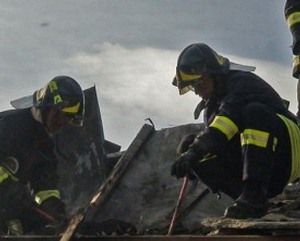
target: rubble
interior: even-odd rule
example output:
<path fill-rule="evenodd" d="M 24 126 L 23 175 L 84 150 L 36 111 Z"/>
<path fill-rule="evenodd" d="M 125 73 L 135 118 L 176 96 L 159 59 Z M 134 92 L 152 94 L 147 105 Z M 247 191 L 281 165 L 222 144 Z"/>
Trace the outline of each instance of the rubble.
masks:
<path fill-rule="evenodd" d="M 143 146 L 143 148 L 133 157 L 130 165 L 124 174 L 116 188 L 111 191 L 110 198 L 102 205 L 97 208 L 98 212 L 93 218 L 95 222 L 100 223 L 110 219 L 118 220 L 129 223 L 136 227 L 138 234 L 153 233 L 165 234 L 170 223 L 177 199 L 182 181 L 170 176 L 170 167 L 176 156 L 175 150 L 182 136 L 192 132 L 198 132 L 203 128 L 203 124 L 189 124 L 155 131 Z M 200 220 L 205 217 L 222 216 L 225 208 L 233 201 L 224 194 L 220 200 L 217 199 L 215 194 L 208 193 L 199 203 L 194 203 L 193 208 L 182 217 L 179 224 L 188 232 L 198 227 Z M 193 181 L 189 185 L 186 197 L 182 205 L 182 210 L 187 209 L 191 203 L 196 200 L 206 188 L 203 184 Z"/>
<path fill-rule="evenodd" d="M 110 189 L 105 201 L 94 208 L 92 212 L 85 216 L 76 235 L 96 235 L 100 237 L 110 235 L 145 235 L 149 236 L 166 235 L 172 218 L 182 181 L 170 176 L 170 167 L 176 156 L 175 150 L 181 138 L 186 134 L 198 132 L 204 129 L 203 124 L 190 124 L 155 130 L 150 137 L 139 141 L 144 142 L 141 149 L 132 153 L 128 150 L 120 152 L 120 145 L 108 142 L 104 138 L 99 106 L 95 106 L 99 109 L 98 117 L 92 117 L 89 125 L 93 126 L 92 130 L 85 130 L 85 135 L 95 135 L 86 142 L 91 144 L 87 148 L 83 148 L 88 155 L 84 154 L 76 157 L 77 163 L 71 173 L 80 171 L 86 160 L 89 164 L 94 157 L 97 164 L 84 171 L 80 172 L 80 180 L 70 176 L 81 184 L 61 182 L 66 188 L 66 193 L 72 193 L 76 188 L 79 195 L 67 195 L 67 200 L 71 208 L 70 214 L 74 214 L 75 210 L 87 208 L 93 196 L 105 183 L 111 176 L 114 171 L 113 167 L 126 155 L 131 160 L 125 172 L 120 176 L 116 186 Z M 243 221 L 222 219 L 225 208 L 233 203 L 233 200 L 224 194 L 219 200 L 216 194 L 210 193 L 203 195 L 208 189 L 202 184 L 196 181 L 190 181 L 188 188 L 187 195 L 181 207 L 179 219 L 173 235 L 193 235 L 208 236 L 224 234 L 242 234 L 257 232 L 271 236 L 280 230 L 293 231 L 298 227 L 298 220 L 286 215 L 297 212 L 290 207 L 295 207 L 294 200 L 287 200 L 295 197 L 294 193 L 298 191 L 297 184 L 288 186 L 285 194 L 273 201 L 272 206 L 273 213 L 268 214 L 265 220 L 249 220 Z M 82 184 L 85 179 L 85 175 L 93 173 L 97 175 L 88 177 L 87 183 Z M 91 154 L 95 149 L 97 145 L 97 155 Z M 100 132 L 95 134 L 97 124 Z M 95 102 L 96 95 L 92 94 Z"/>
<path fill-rule="evenodd" d="M 85 126 L 80 129 L 71 127 L 56 138 L 57 152 L 60 162 L 60 186 L 62 190 L 62 196 L 68 207 L 69 216 L 81 218 L 74 240 L 91 236 L 98 237 L 120 236 L 129 237 L 151 237 L 155 240 L 166 236 L 177 201 L 182 180 L 170 176 L 170 168 L 172 163 L 176 158 L 175 150 L 181 139 L 186 134 L 199 132 L 204 128 L 203 124 L 190 124 L 155 130 L 153 126 L 145 124 L 141 129 L 153 130 L 146 135 L 142 136 L 133 141 L 127 150 L 120 152 L 121 146 L 105 140 L 99 107 L 95 88 L 93 87 L 85 91 L 87 104 Z M 206 186 L 197 181 L 189 181 L 187 193 L 181 206 L 177 223 L 173 236 L 182 237 L 186 235 L 192 239 L 202 240 L 203 238 L 213 236 L 218 237 L 222 236 L 253 235 L 281 236 L 286 235 L 296 236 L 300 234 L 300 186 L 299 182 L 289 185 L 283 194 L 270 201 L 270 213 L 261 219 L 237 220 L 222 218 L 225 208 L 232 204 L 233 200 L 221 192 L 221 199 L 208 190 Z M 117 169 L 124 164 L 126 159 L 126 165 L 121 174 Z M 100 195 L 101 202 L 92 201 Z M 90 212 L 86 212 L 91 203 L 93 207 Z"/>

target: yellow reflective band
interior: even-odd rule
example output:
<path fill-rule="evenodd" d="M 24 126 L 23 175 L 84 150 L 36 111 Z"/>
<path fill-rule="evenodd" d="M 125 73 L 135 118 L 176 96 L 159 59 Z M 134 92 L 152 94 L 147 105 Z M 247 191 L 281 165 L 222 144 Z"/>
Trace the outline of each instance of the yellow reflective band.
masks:
<path fill-rule="evenodd" d="M 9 175 L 5 168 L 1 167 L 0 168 L 0 183 L 1 183 L 5 180 L 9 178 Z"/>
<path fill-rule="evenodd" d="M 294 122 L 287 118 L 283 116 L 278 114 L 278 115 L 283 121 L 287 127 L 289 133 L 291 145 L 292 164 L 290 177 L 289 182 L 293 182 L 294 181 L 299 177 L 300 177 L 300 147 L 299 149 L 300 143 L 300 132 L 299 128 Z"/>
<path fill-rule="evenodd" d="M 179 69 L 180 79 L 183 81 L 187 81 L 196 80 L 202 77 L 200 76 L 202 75 L 197 75 L 187 74 L 180 70 Z"/>
<path fill-rule="evenodd" d="M 266 148 L 268 141 L 269 137 L 269 133 L 267 132 L 251 129 L 245 129 L 241 134 L 241 142 L 242 146 L 245 145 L 254 145 L 259 147 Z"/>
<path fill-rule="evenodd" d="M 294 13 L 293 13 L 288 17 L 286 21 L 287 21 L 287 25 L 290 27 L 295 24 L 299 23 L 300 21 L 300 12 L 296 12 Z"/>
<path fill-rule="evenodd" d="M 300 65 L 300 59 L 299 55 L 294 55 L 293 58 L 293 67 Z"/>
<path fill-rule="evenodd" d="M 35 202 L 39 205 L 40 205 L 47 199 L 51 197 L 54 197 L 60 199 L 60 192 L 57 190 L 45 190 L 47 191 L 42 191 L 38 192 L 35 196 Z"/>
<path fill-rule="evenodd" d="M 18 181 L 18 178 L 17 178 L 13 175 L 4 167 L 0 166 L 0 184 L 8 178 L 10 177 L 13 181 Z"/>
<path fill-rule="evenodd" d="M 80 106 L 80 102 L 79 101 L 76 105 L 68 107 L 64 107 L 62 110 L 63 112 L 68 113 L 77 113 L 79 110 Z"/>
<path fill-rule="evenodd" d="M 224 116 L 216 116 L 213 121 L 209 126 L 215 128 L 219 130 L 224 134 L 225 134 L 228 140 L 229 140 L 238 132 L 238 128 L 233 121 L 232 121 L 228 118 Z"/>

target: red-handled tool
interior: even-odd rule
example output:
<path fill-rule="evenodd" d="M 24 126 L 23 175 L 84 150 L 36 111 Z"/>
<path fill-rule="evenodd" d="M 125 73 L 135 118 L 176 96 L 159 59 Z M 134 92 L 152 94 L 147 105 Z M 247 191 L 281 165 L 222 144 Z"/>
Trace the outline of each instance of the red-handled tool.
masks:
<path fill-rule="evenodd" d="M 181 205 L 185 195 L 187 186 L 188 186 L 188 182 L 189 180 L 187 176 L 185 176 L 183 180 L 183 182 L 180 191 L 176 206 L 174 211 L 173 216 L 169 227 L 168 234 L 166 235 L 171 235 L 173 232 L 174 228 L 175 228 L 178 215 L 180 208 Z"/>

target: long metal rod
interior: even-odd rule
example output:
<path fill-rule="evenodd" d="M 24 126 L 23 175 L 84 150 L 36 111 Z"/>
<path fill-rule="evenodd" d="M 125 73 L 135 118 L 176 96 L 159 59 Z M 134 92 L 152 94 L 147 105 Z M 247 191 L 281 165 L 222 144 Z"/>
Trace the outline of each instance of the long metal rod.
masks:
<path fill-rule="evenodd" d="M 174 211 L 173 215 L 167 235 L 171 235 L 172 234 L 176 224 L 178 213 L 179 213 L 180 207 L 184 198 L 186 190 L 188 184 L 188 180 L 189 180 L 187 176 L 185 176 L 183 180 L 183 182 L 180 191 L 176 206 Z"/>

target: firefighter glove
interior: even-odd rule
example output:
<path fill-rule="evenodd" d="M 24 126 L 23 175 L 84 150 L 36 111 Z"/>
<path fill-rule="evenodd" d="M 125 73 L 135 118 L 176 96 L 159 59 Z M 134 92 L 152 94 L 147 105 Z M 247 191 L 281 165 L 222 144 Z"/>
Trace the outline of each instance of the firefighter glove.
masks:
<path fill-rule="evenodd" d="M 189 149 L 188 151 L 184 153 L 176 159 L 175 163 L 172 165 L 171 170 L 171 176 L 175 176 L 178 178 L 182 178 L 187 175 L 188 175 L 189 179 L 195 179 L 195 176 L 191 175 L 190 171 L 194 164 L 199 160 L 199 156 L 193 149 Z"/>
<path fill-rule="evenodd" d="M 40 208 L 59 222 L 64 222 L 66 219 L 67 221 L 67 216 L 64 202 L 63 202 L 59 199 L 55 197 L 51 197 L 43 202 L 40 207 Z"/>

